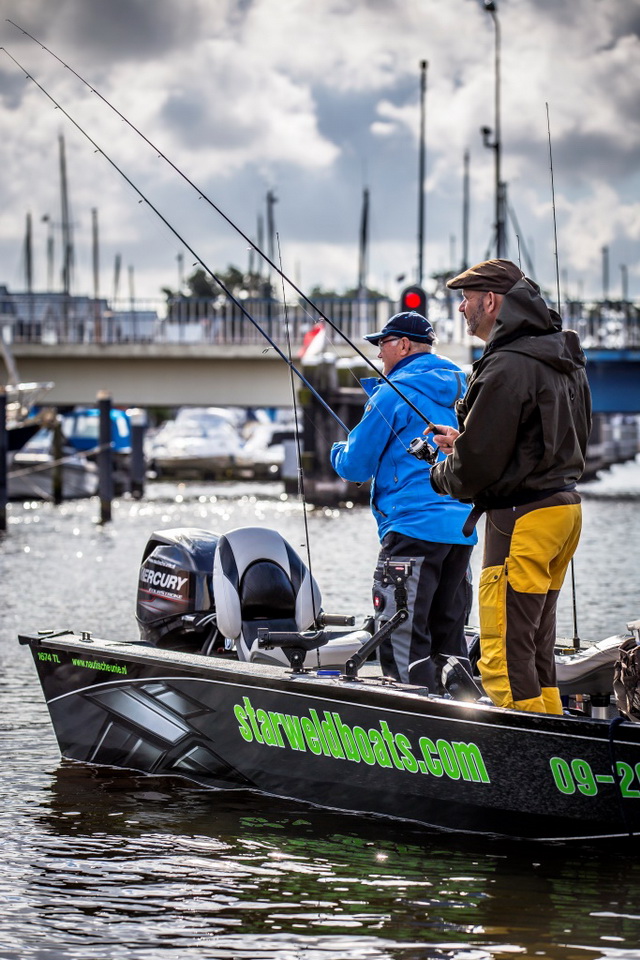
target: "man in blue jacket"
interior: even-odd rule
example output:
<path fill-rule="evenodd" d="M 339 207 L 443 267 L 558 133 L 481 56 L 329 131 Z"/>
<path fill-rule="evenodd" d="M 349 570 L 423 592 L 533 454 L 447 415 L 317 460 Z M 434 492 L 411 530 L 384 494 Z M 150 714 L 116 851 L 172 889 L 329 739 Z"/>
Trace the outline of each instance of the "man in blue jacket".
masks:
<path fill-rule="evenodd" d="M 414 311 L 393 315 L 382 330 L 364 337 L 378 347 L 384 375 L 398 390 L 382 379 L 370 378 L 360 381 L 368 397 L 363 417 L 345 441 L 332 444 L 331 463 L 341 478 L 360 483 L 371 480 L 371 508 L 378 526 L 381 548 L 374 577 L 373 600 L 378 621 L 386 621 L 395 613 L 394 588 L 381 583 L 382 562 L 390 558 L 413 558 L 413 572 L 406 584 L 410 617 L 394 631 L 390 643 L 383 643 L 379 656 L 384 673 L 401 681 L 426 686 L 431 693 L 442 693 L 440 674 L 448 656 L 456 656 L 468 666 L 464 627 L 469 605 L 468 565 L 476 534 L 468 537 L 461 532 L 471 507 L 435 493 L 429 481 L 430 465 L 406 452 L 411 440 L 423 434 L 425 423 L 406 401 L 405 397 L 433 423 L 456 426 L 454 404 L 466 391 L 466 376 L 451 360 L 431 353 L 435 335 L 429 320 Z"/>

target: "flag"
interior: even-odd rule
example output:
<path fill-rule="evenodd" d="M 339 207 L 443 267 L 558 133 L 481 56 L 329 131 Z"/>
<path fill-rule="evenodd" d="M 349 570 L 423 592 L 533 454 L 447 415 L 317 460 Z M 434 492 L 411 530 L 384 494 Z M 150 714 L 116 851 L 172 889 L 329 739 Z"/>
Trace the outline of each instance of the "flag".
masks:
<path fill-rule="evenodd" d="M 325 321 L 321 319 L 304 335 L 302 346 L 298 355 L 299 359 L 306 361 L 314 359 L 321 355 L 325 349 L 326 339 L 326 326 Z"/>

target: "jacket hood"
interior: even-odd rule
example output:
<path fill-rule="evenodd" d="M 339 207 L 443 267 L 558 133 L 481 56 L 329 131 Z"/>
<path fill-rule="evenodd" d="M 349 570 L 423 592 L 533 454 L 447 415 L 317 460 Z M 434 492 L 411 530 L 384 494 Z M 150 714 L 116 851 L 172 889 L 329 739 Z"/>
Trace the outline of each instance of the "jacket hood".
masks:
<path fill-rule="evenodd" d="M 445 407 L 453 407 L 457 400 L 464 394 L 466 387 L 466 377 L 457 365 L 447 358 L 431 353 L 419 353 L 401 360 L 392 370 L 388 377 L 401 391 L 411 391 L 411 398 L 414 403 L 417 393 L 432 402 Z M 370 396 L 375 388 L 385 383 L 381 378 L 367 378 L 360 381 L 364 390 Z"/>
<path fill-rule="evenodd" d="M 533 281 L 524 277 L 514 285 L 504 297 L 502 305 L 488 343 L 490 344 L 515 334 L 519 336 L 528 335 L 536 336 L 562 330 L 561 318 L 556 311 L 548 307 L 541 295 L 539 286 Z"/>
<path fill-rule="evenodd" d="M 499 349 L 531 356 L 561 372 L 571 373 L 586 366 L 586 359 L 576 333 L 570 330 L 562 331 L 562 322 L 558 313 L 547 305 L 540 294 L 538 285 L 528 278 L 522 278 L 505 296 L 494 327 L 485 349 L 485 355 Z"/>

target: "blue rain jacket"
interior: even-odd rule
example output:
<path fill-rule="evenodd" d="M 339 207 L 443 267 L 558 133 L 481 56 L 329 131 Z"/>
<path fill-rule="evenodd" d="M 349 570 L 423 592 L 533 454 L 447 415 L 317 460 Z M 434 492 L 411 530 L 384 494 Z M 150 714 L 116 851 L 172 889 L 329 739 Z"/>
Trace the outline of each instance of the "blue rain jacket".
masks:
<path fill-rule="evenodd" d="M 471 545 L 477 543 L 477 534 L 465 538 L 462 529 L 471 508 L 449 497 L 436 494 L 430 483 L 430 465 L 406 452 L 412 439 L 423 436 L 426 424 L 384 380 L 368 377 L 360 381 L 369 398 L 361 422 L 350 432 L 346 441 L 333 443 L 330 462 L 338 475 L 347 480 L 361 483 L 371 480 L 371 508 L 377 523 L 380 541 L 390 531 L 426 541 Z M 453 405 L 466 391 L 466 377 L 459 367 L 447 358 L 429 353 L 420 353 L 404 358 L 390 372 L 389 379 L 431 422 L 458 427 Z"/>

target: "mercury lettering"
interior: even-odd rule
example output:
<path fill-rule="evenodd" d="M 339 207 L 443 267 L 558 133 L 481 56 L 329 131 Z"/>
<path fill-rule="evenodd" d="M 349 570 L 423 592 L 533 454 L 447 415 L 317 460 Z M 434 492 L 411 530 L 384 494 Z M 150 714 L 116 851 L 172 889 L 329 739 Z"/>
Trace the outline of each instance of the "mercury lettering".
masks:
<path fill-rule="evenodd" d="M 145 583 L 168 590 L 179 591 L 187 581 L 189 577 L 180 577 L 174 574 L 168 574 L 161 571 L 155 571 L 151 569 L 143 569 L 140 576 L 140 580 Z"/>

